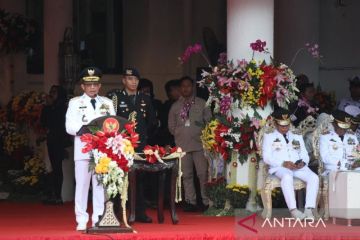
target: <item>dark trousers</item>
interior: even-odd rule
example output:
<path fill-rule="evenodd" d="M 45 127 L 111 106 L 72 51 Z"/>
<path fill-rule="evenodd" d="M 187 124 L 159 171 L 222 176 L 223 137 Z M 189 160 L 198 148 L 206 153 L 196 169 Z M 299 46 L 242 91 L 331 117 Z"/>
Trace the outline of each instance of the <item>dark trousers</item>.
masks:
<path fill-rule="evenodd" d="M 50 193 L 51 193 L 57 198 L 61 198 L 62 187 L 63 179 L 62 162 L 64 158 L 64 149 L 61 145 L 60 147 L 58 142 L 48 141 L 47 144 L 48 149 L 48 153 L 52 168 L 52 172 L 49 175 L 49 183 Z"/>

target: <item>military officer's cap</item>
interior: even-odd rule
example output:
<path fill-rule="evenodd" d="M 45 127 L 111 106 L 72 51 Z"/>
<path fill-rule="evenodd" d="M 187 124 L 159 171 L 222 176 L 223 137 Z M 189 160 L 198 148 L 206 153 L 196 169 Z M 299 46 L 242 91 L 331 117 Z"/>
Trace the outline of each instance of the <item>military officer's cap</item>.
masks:
<path fill-rule="evenodd" d="M 354 117 L 352 117 L 351 123 L 353 124 L 360 125 L 360 114 Z"/>
<path fill-rule="evenodd" d="M 291 121 L 290 116 L 290 114 L 288 110 L 282 108 L 278 108 L 273 112 L 272 116 L 277 124 L 281 126 L 286 126 L 290 125 Z"/>
<path fill-rule="evenodd" d="M 332 117 L 337 126 L 343 129 L 347 129 L 350 128 L 351 124 L 352 116 L 347 113 L 341 110 L 336 110 L 332 113 Z"/>
<path fill-rule="evenodd" d="M 138 70 L 134 68 L 128 67 L 130 68 L 125 68 L 123 72 L 123 76 L 134 76 L 138 78 L 139 79 L 140 79 L 140 75 Z"/>
<path fill-rule="evenodd" d="M 349 78 L 350 87 L 360 87 L 360 78 L 357 76 L 354 77 L 350 79 Z"/>
<path fill-rule="evenodd" d="M 344 111 L 350 115 L 351 115 L 352 119 L 351 118 L 351 123 L 356 124 L 360 124 L 360 108 L 357 106 L 353 105 L 349 105 L 345 107 Z"/>
<path fill-rule="evenodd" d="M 102 74 L 101 70 L 95 67 L 88 67 L 84 69 L 83 69 L 81 73 L 80 74 L 80 78 L 83 84 L 90 83 L 99 83 L 99 82 L 101 78 Z"/>

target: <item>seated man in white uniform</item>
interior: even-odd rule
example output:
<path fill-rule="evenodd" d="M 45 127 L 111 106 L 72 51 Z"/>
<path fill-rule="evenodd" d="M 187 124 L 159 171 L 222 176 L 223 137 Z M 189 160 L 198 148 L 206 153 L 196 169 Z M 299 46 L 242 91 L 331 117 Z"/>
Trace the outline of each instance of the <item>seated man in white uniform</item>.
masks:
<path fill-rule="evenodd" d="M 92 226 L 95 226 L 99 219 L 99 215 L 102 215 L 104 210 L 104 201 L 105 195 L 103 186 L 99 184 L 94 173 L 89 172 L 89 163 L 90 157 L 89 153 L 82 153 L 82 149 L 85 144 L 80 140 L 79 131 L 83 125 L 87 125 L 94 119 L 108 115 L 115 115 L 115 111 L 111 100 L 105 97 L 102 97 L 98 95 L 101 85 L 100 83 L 101 73 L 100 69 L 94 68 L 85 68 L 80 75 L 81 81 L 81 87 L 84 93 L 81 96 L 75 97 L 70 100 L 66 115 L 66 130 L 68 134 L 75 136 L 74 147 L 75 173 L 76 186 L 75 193 L 75 212 L 78 231 L 86 230 L 89 217 L 87 211 L 89 186 L 92 180 L 92 191 L 93 195 L 92 200 L 93 207 L 92 222 Z"/>
<path fill-rule="evenodd" d="M 316 200 L 319 184 L 319 179 L 317 175 L 308 168 L 309 156 L 304 143 L 302 136 L 295 134 L 289 130 L 291 122 L 289 112 L 284 109 L 277 109 L 272 115 L 274 119 L 275 129 L 273 132 L 265 134 L 264 136 L 262 148 L 264 162 L 270 166 L 269 173 L 274 175 L 281 179 L 281 188 L 287 205 L 292 216 L 297 219 L 314 218 L 313 210 L 316 206 Z M 293 183 L 294 177 L 298 178 L 305 182 L 306 182 L 306 200 L 304 213 L 297 209 L 296 204 L 295 193 Z"/>
<path fill-rule="evenodd" d="M 333 120 L 332 125 L 333 123 L 334 130 L 331 130 L 322 134 L 319 141 L 320 149 L 320 156 L 325 168 L 324 175 L 328 175 L 330 171 L 345 170 L 349 168 L 352 160 L 353 160 L 353 152 L 358 144 L 357 138 L 353 132 L 349 130 L 351 124 L 352 116 L 343 111 L 339 110 L 335 110 L 332 114 Z"/>

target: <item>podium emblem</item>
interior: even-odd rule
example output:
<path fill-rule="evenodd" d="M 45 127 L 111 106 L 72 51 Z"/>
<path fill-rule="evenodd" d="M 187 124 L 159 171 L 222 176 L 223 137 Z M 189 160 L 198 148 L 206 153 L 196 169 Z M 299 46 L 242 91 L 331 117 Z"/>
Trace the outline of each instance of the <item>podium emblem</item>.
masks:
<path fill-rule="evenodd" d="M 120 126 L 120 125 L 117 119 L 115 118 L 110 117 L 106 119 L 105 119 L 103 123 L 103 131 L 107 133 L 116 132 L 119 130 Z"/>

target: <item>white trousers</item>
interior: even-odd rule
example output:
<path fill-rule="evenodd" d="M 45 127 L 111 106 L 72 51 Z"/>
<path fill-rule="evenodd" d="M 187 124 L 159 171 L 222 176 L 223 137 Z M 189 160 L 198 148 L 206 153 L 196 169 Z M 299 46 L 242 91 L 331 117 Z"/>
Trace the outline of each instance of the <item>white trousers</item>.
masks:
<path fill-rule="evenodd" d="M 296 170 L 291 170 L 287 168 L 281 167 L 274 173 L 277 177 L 281 179 L 281 188 L 286 202 L 289 210 L 296 209 L 296 203 L 294 187 L 293 182 L 294 177 L 298 178 L 306 183 L 306 199 L 305 208 L 315 208 L 316 204 L 316 200 L 319 186 L 319 179 L 317 175 L 313 172 L 305 165 L 302 169 Z"/>
<path fill-rule="evenodd" d="M 93 226 L 99 219 L 99 215 L 102 215 L 104 210 L 104 204 L 105 194 L 103 186 L 100 184 L 98 184 L 95 174 L 90 173 L 88 169 L 89 167 L 89 160 L 75 160 L 75 178 L 76 182 L 75 197 L 75 210 L 76 220 L 78 224 L 85 224 L 89 221 L 89 216 L 87 212 L 88 198 L 89 189 L 90 185 L 90 181 L 92 180 L 92 194 L 93 192 L 92 201 L 93 207 L 92 222 Z"/>

